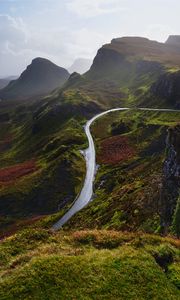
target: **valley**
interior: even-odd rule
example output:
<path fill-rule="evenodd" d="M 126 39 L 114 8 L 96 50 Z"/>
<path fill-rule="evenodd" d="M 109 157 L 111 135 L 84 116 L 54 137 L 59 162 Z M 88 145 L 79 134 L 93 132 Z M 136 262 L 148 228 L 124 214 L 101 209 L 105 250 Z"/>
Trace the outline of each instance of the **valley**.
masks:
<path fill-rule="evenodd" d="M 96 174 L 96 156 L 94 143 L 92 137 L 90 130 L 91 125 L 99 119 L 107 114 L 112 114 L 118 111 L 126 111 L 130 109 L 126 108 L 116 108 L 104 112 L 99 114 L 86 123 L 85 130 L 89 145 L 89 149 L 85 150 L 84 154 L 86 161 L 86 176 L 84 184 L 80 194 L 75 201 L 74 205 L 72 207 L 57 223 L 53 225 L 53 229 L 57 230 L 63 226 L 72 216 L 86 206 L 92 200 L 93 194 L 93 186 L 94 178 Z M 116 133 L 114 128 L 114 137 L 105 139 L 100 136 L 102 143 L 100 141 L 100 151 L 98 158 L 98 162 L 102 165 L 117 165 L 121 162 L 125 162 L 129 160 L 132 164 L 133 155 L 138 160 L 137 156 L 135 154 L 135 147 L 128 145 L 129 134 L 118 135 L 118 127 Z M 162 113 L 175 113 L 179 121 L 180 115 L 179 116 L 180 111 L 176 110 L 166 109 L 160 109 L 140 108 L 140 111 L 143 111 L 151 113 L 153 112 Z M 157 154 L 152 152 L 158 144 L 154 144 L 156 145 L 150 146 L 149 157 Z M 121 125 L 123 131 L 123 127 L 128 129 L 128 127 L 121 119 L 119 129 L 121 133 Z M 159 124 L 153 124 L 155 129 Z M 157 212 L 157 214 L 161 215 L 161 211 Z M 160 147 L 158 147 L 157 151 L 160 151 Z M 151 132 L 152 135 L 156 132 Z M 133 116 L 133 109 L 131 114 Z M 148 116 L 146 121 L 148 123 Z M 148 125 L 144 123 L 145 127 Z M 108 125 L 112 127 L 112 124 Z M 176 124 L 177 121 L 173 122 Z M 135 112 L 137 114 L 138 110 Z M 144 143 L 146 141 L 141 141 Z M 175 198 L 175 203 L 177 200 Z M 159 227 L 161 225 L 159 222 Z M 148 150 L 146 150 L 148 154 Z M 161 191 L 158 192 L 161 193 Z M 118 221 L 118 215 L 117 218 Z"/>
<path fill-rule="evenodd" d="M 169 224 L 162 225 L 164 222 L 163 209 L 170 204 L 161 202 L 161 193 L 165 186 L 162 186 L 163 166 L 166 162 L 166 151 L 168 151 L 166 143 L 169 125 L 172 129 L 179 121 L 180 116 L 178 111 L 158 110 L 148 109 L 132 110 L 119 113 L 117 111 L 122 109 L 114 109 L 115 113 L 110 110 L 102 115 L 110 114 L 106 116 L 98 115 L 102 118 L 95 117 L 96 121 L 92 128 L 96 143 L 98 170 L 96 176 L 94 200 L 82 211 L 70 221 L 70 225 L 67 225 L 68 228 L 98 228 L 132 230 L 144 230 L 152 233 L 166 230 Z M 168 217 L 172 225 L 174 207 Z M 149 171 L 151 175 L 152 186 L 149 181 Z M 175 206 L 178 199 L 172 197 Z M 89 167 L 93 167 L 90 157 L 87 157 L 91 163 Z M 174 176 L 174 183 L 177 181 L 176 176 Z M 117 177 L 117 182 L 113 181 Z M 119 210 L 122 205 L 122 211 Z M 108 147 L 105 146 L 107 141 Z M 176 162 L 178 167 L 178 159 Z M 86 197 L 84 201 L 86 205 Z M 138 201 L 141 197 L 141 202 Z M 119 211 L 119 216 L 116 212 Z"/>
<path fill-rule="evenodd" d="M 19 77 L 0 90 L 0 259 L 0 298 L 5 299 L 151 299 L 179 299 L 180 295 L 180 200 L 179 196 L 180 180 L 180 63 L 179 40 L 177 36 L 170 36 L 166 43 L 161 43 L 138 37 L 127 37 L 114 39 L 108 44 L 103 45 L 98 51 L 89 70 L 83 74 L 72 73 L 44 58 L 36 57 Z"/>

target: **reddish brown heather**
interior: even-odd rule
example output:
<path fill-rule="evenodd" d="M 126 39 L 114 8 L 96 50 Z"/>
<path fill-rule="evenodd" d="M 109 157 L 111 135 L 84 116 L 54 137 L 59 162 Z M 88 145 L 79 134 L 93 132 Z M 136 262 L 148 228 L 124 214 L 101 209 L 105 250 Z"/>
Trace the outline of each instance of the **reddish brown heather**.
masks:
<path fill-rule="evenodd" d="M 0 229 L 0 242 L 4 239 L 15 234 L 19 231 L 34 224 L 40 220 L 47 216 L 48 215 L 40 215 L 36 216 L 33 216 L 29 218 L 19 220 L 15 220 L 13 223 L 8 226 Z"/>
<path fill-rule="evenodd" d="M 12 182 L 13 181 L 31 173 L 35 172 L 38 169 L 36 164 L 35 160 L 31 160 L 23 163 L 18 164 L 8 167 L 1 169 L 0 170 L 0 185 L 4 185 Z"/>
<path fill-rule="evenodd" d="M 131 158 L 135 155 L 136 152 L 134 148 L 130 145 L 129 140 L 127 137 L 123 136 L 114 136 L 116 137 L 111 137 L 102 141 L 100 145 L 100 152 L 98 155 L 98 161 L 99 163 L 108 164 L 115 164 L 122 161 L 127 160 Z"/>

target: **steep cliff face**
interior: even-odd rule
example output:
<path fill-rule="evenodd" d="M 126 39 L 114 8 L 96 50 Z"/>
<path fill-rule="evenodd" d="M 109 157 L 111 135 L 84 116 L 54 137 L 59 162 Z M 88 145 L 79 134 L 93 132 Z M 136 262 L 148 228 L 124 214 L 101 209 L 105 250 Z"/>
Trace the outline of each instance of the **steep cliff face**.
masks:
<path fill-rule="evenodd" d="M 100 76 L 107 77 L 110 79 L 112 78 L 113 74 L 117 74 L 117 72 L 119 72 L 123 69 L 127 68 L 131 69 L 131 64 L 126 61 L 125 55 L 123 55 L 112 49 L 108 49 L 104 47 L 102 47 L 98 52 L 94 60 L 89 72 L 87 74 L 89 78 L 93 78 L 94 79 L 100 77 Z"/>
<path fill-rule="evenodd" d="M 168 104 L 171 105 L 176 108 L 180 108 L 180 71 L 179 71 L 172 73 L 168 73 L 161 75 L 157 81 L 153 84 L 150 90 L 150 93 L 155 97 L 168 101 Z"/>
<path fill-rule="evenodd" d="M 162 192 L 161 197 L 161 224 L 162 228 L 165 233 L 167 232 L 169 226 L 172 225 L 172 219 L 179 195 L 180 181 L 180 125 L 177 126 L 168 130 L 168 134 L 166 142 L 166 146 L 167 152 L 166 159 L 164 163 L 163 172 Z"/>

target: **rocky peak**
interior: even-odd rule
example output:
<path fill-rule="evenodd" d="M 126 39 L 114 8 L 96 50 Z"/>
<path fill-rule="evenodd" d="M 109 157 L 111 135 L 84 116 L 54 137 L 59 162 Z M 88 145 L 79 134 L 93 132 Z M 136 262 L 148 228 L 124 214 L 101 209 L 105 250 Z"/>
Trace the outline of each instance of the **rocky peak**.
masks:
<path fill-rule="evenodd" d="M 49 63 L 51 62 L 47 59 L 41 57 L 37 57 L 32 60 L 32 64 L 37 63 L 49 62 Z"/>
<path fill-rule="evenodd" d="M 22 77 L 26 75 L 30 76 L 31 74 L 31 72 L 35 72 L 37 77 L 37 74 L 40 73 L 43 77 L 47 75 L 43 72 L 52 73 L 52 75 L 57 74 L 57 75 L 61 74 L 65 73 L 64 74 L 68 75 L 68 73 L 66 69 L 60 67 L 53 63 L 49 60 L 44 58 L 38 57 L 34 59 L 33 59 L 31 64 L 27 66 L 27 69 L 21 74 L 21 78 Z"/>

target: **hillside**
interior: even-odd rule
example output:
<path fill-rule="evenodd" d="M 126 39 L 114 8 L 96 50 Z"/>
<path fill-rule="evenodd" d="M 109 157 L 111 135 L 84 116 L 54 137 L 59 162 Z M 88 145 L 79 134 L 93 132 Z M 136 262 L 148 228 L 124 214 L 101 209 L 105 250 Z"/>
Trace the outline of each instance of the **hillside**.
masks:
<path fill-rule="evenodd" d="M 140 111 L 133 110 L 126 112 L 117 112 L 111 113 L 97 120 L 92 127 L 92 131 L 96 144 L 98 171 L 96 176 L 93 201 L 85 208 L 73 217 L 65 226 L 66 229 L 72 228 L 81 229 L 85 228 L 94 229 L 100 228 L 132 231 L 143 231 L 151 233 L 160 233 L 167 234 L 167 232 L 175 233 L 179 234 L 179 228 L 172 228 L 174 220 L 179 218 L 179 211 L 175 212 L 176 207 L 179 205 L 179 148 L 180 132 L 179 127 L 180 113 Z"/>
<path fill-rule="evenodd" d="M 5 235 L 13 230 L 16 230 L 16 226 L 22 227 L 24 222 L 33 222 L 42 217 L 59 211 L 62 215 L 65 209 L 73 202 L 82 185 L 85 169 L 84 160 L 80 150 L 86 148 L 86 141 L 83 129 L 84 120 L 97 113 L 100 109 L 97 104 L 90 101 L 82 94 L 73 95 L 66 93 L 58 95 L 54 95 L 41 99 L 30 100 L 26 102 L 12 100 L 2 101 L 0 104 L 0 177 L 0 236 Z"/>
<path fill-rule="evenodd" d="M 43 58 L 35 58 L 32 62 L 27 68 L 21 75 L 18 79 L 10 82 L 9 85 L 0 91 L 0 99 L 23 99 L 32 98 L 32 97 L 45 95 L 49 93 L 56 88 L 62 86 L 65 82 L 68 79 L 69 75 L 68 71 L 54 64 L 48 60 Z"/>

